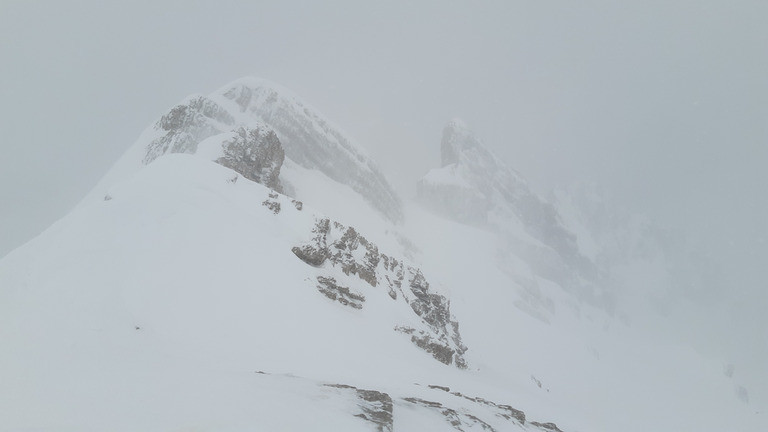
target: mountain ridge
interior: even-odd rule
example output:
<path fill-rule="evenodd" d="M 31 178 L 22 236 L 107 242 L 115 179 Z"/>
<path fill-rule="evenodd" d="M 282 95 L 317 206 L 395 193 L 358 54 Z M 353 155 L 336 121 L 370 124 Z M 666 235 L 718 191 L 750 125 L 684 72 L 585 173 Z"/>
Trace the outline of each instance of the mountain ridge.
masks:
<path fill-rule="evenodd" d="M 188 97 L 149 128 L 81 205 L 34 240 L 0 260 L 0 337 L 9 354 L 0 357 L 0 405 L 7 408 L 0 430 L 241 430 L 245 429 L 414 430 L 650 431 L 657 428 L 707 430 L 748 429 L 757 425 L 747 390 L 729 368 L 723 373 L 721 359 L 707 357 L 661 333 L 649 333 L 579 292 L 579 269 L 567 262 L 569 247 L 597 262 L 602 238 L 575 224 L 576 217 L 560 202 L 543 226 L 555 234 L 565 231 L 564 246 L 528 226 L 533 223 L 518 206 L 547 207 L 539 197 L 515 200 L 532 194 L 525 186 L 525 179 L 481 147 L 465 125 L 449 123 L 450 158 L 427 179 L 445 193 L 402 204 L 403 220 L 387 216 L 366 191 L 382 187 L 365 161 L 338 147 L 367 180 L 359 183 L 341 181 L 291 159 L 278 130 L 286 125 L 251 116 L 241 121 L 256 99 L 243 97 L 243 113 L 226 108 L 217 95 Z M 462 220 L 424 210 L 425 199 L 448 198 L 460 209 L 465 196 L 478 200 L 478 220 Z M 585 254 L 574 238 L 594 234 L 595 249 Z M 636 293 L 640 312 L 643 292 Z"/>

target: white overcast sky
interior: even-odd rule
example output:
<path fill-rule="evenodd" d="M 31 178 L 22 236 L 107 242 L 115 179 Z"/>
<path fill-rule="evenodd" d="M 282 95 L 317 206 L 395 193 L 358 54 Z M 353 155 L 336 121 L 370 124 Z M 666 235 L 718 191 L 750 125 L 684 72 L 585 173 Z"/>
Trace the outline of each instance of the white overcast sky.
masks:
<path fill-rule="evenodd" d="M 0 1 L 0 256 L 28 240 L 66 213 L 82 198 L 140 133 L 172 105 L 191 93 L 208 93 L 238 77 L 252 75 L 267 78 L 294 90 L 357 140 L 377 160 L 393 183 L 407 196 L 416 178 L 438 163 L 441 128 L 452 117 L 462 117 L 499 156 L 530 179 L 534 187 L 542 192 L 557 184 L 597 182 L 625 205 L 689 233 L 732 274 L 728 284 L 750 287 L 749 296 L 767 295 L 768 201 L 764 189 L 768 182 L 768 5 L 764 0 L 522 1 L 236 1 Z"/>

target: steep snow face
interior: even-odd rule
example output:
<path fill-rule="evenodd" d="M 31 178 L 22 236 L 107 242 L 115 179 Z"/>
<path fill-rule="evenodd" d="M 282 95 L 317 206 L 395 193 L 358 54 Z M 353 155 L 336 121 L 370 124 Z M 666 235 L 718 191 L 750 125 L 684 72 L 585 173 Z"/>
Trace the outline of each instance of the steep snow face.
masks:
<path fill-rule="evenodd" d="M 494 425 L 499 430 L 525 427 L 534 431 L 553 430 L 528 419 L 495 392 L 487 396 L 469 377 L 458 322 L 447 297 L 428 282 L 432 276 L 377 245 L 352 228 L 326 218 L 322 213 L 197 155 L 172 154 L 161 157 L 125 181 L 110 188 L 103 200 L 76 210 L 31 243 L 0 261 L 0 336 L 4 350 L 0 360 L 0 403 L 4 416 L 0 430 L 303 430 L 314 428 L 337 430 L 403 430 L 431 424 L 430 430 L 453 430 L 458 424 L 468 428 Z"/>
<path fill-rule="evenodd" d="M 259 80 L 243 80 L 209 96 L 191 96 L 150 127 L 82 204 L 36 239 L 0 261 L 0 432 L 22 430 L 58 431 L 105 430 L 220 430 L 535 431 L 764 430 L 765 397 L 730 360 L 702 356 L 670 335 L 616 319 L 601 308 L 574 299 L 572 287 L 589 286 L 590 266 L 580 267 L 581 258 L 622 266 L 638 293 L 667 282 L 665 251 L 649 250 L 647 225 L 597 224 L 591 213 L 560 200 L 558 210 L 533 194 L 519 175 L 492 156 L 461 122 L 451 122 L 443 138 L 443 167 L 430 172 L 420 183 L 421 199 L 453 221 L 408 204 L 408 220 L 399 225 L 372 203 L 376 184 L 332 179 L 333 165 L 291 159 L 281 140 L 307 145 L 293 129 L 327 134 L 318 115 L 284 90 Z M 319 147 L 359 162 L 360 174 L 376 179 L 364 156 L 346 141 L 329 138 Z M 287 116 L 310 123 L 276 121 Z"/>
<path fill-rule="evenodd" d="M 638 334 L 598 309 L 575 302 L 556 285 L 534 278 L 529 291 L 521 291 L 526 273 L 499 267 L 495 233 L 449 221 L 411 207 L 403 231 L 413 243 L 386 240 L 399 235 L 384 220 L 374 234 L 328 217 L 321 211 L 252 181 L 213 161 L 237 135 L 234 131 L 221 140 L 215 135 L 201 143 L 195 155 L 167 154 L 107 189 L 101 199 L 80 207 L 31 242 L 0 260 L 0 413 L 0 431 L 167 430 L 370 430 L 386 431 L 527 430 L 531 431 L 764 430 L 764 422 L 754 412 L 761 404 L 761 393 L 745 395 L 746 390 L 720 360 L 706 358 L 655 335 Z M 521 294 L 553 298 L 547 321 L 520 311 Z M 291 168 L 293 179 L 319 173 Z M 336 194 L 353 193 L 348 187 L 335 182 Z"/>
<path fill-rule="evenodd" d="M 419 181 L 417 191 L 419 200 L 425 205 L 440 214 L 462 223 L 491 229 L 508 239 L 507 249 L 525 255 L 524 260 L 533 264 L 535 271 L 565 287 L 578 287 L 586 282 L 589 287 L 577 288 L 587 297 L 593 297 L 594 285 L 599 277 L 596 267 L 580 250 L 575 234 L 564 225 L 555 207 L 532 192 L 520 174 L 507 166 L 483 146 L 477 138 L 461 120 L 451 120 L 444 129 L 441 145 L 442 167 L 432 170 Z"/>
<path fill-rule="evenodd" d="M 334 181 L 348 186 L 371 206 L 392 222 L 402 222 L 403 214 L 400 199 L 371 159 L 355 143 L 317 111 L 287 89 L 259 78 L 245 78 L 236 81 L 207 96 L 193 95 L 172 108 L 145 132 L 97 188 L 98 192 L 90 200 L 98 199 L 108 187 L 165 154 L 172 153 L 196 154 L 202 141 L 210 140 L 220 143 L 225 153 L 214 152 L 217 161 L 240 172 L 252 180 L 264 179 L 271 188 L 286 187 L 285 193 L 294 194 L 290 185 L 279 185 L 279 167 L 274 164 L 285 157 L 306 169 L 317 170 Z M 262 149 L 249 152 L 245 147 Z M 276 150 L 275 141 L 279 141 L 280 151 Z"/>

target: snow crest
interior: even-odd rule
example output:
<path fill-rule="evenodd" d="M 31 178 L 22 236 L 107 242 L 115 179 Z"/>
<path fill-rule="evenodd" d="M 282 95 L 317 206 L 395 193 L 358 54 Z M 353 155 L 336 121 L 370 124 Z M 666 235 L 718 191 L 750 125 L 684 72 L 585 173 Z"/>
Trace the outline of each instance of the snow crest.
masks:
<path fill-rule="evenodd" d="M 243 159 L 251 157 L 243 147 L 245 141 L 257 139 L 247 130 L 272 132 L 278 141 L 284 156 L 304 168 L 318 171 L 334 181 L 348 186 L 356 193 L 362 196 L 367 203 L 391 222 L 399 223 L 403 221 L 402 204 L 399 197 L 376 165 L 357 144 L 316 110 L 287 89 L 263 79 L 249 77 L 236 80 L 207 96 L 192 95 L 173 107 L 143 134 L 134 146 L 141 150 L 130 149 L 125 157 L 136 158 L 140 154 L 140 161 L 117 163 L 119 174 L 110 172 L 107 176 L 112 184 L 135 172 L 140 166 L 148 164 L 164 154 L 175 153 L 197 154 L 201 143 L 216 137 L 215 141 L 226 147 L 229 155 L 217 151 L 218 162 L 237 170 Z M 279 167 L 273 165 L 279 158 L 272 143 L 266 153 L 275 153 L 270 163 L 270 173 L 253 174 L 253 170 L 265 168 L 261 162 L 250 168 L 252 175 L 241 172 L 244 176 L 257 181 L 265 174 L 270 187 L 278 188 Z M 107 189 L 111 184 L 100 184 L 99 190 Z M 241 138 L 233 137 L 233 132 Z"/>
<path fill-rule="evenodd" d="M 270 125 L 276 132 L 285 150 L 287 157 L 305 168 L 318 170 L 337 182 L 347 185 L 360 194 L 375 208 L 392 221 L 401 222 L 403 217 L 400 199 L 376 165 L 360 148 L 337 127 L 324 118 L 319 112 L 291 92 L 266 80 L 255 78 L 243 78 L 227 85 L 210 95 L 237 115 L 241 122 L 257 121 Z"/>

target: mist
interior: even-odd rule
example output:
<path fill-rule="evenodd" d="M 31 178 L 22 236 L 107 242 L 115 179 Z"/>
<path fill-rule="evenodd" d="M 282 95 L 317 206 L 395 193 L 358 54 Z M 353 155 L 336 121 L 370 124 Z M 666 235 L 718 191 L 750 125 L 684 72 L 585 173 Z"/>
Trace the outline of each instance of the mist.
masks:
<path fill-rule="evenodd" d="M 714 275 L 706 286 L 686 288 L 687 301 L 701 302 L 711 320 L 690 322 L 690 328 L 702 328 L 719 346 L 740 351 L 743 358 L 768 358 L 764 342 L 768 251 L 768 199 L 763 189 L 768 182 L 768 75 L 766 3 L 755 1 L 685 1 L 623 2 L 389 2 L 374 4 L 350 1 L 306 2 L 95 2 L 13 1 L 0 4 L 0 58 L 4 67 L 0 84 L 0 257 L 23 244 L 70 211 L 142 132 L 165 110 L 189 94 L 209 92 L 239 76 L 262 76 L 295 91 L 349 133 L 367 150 L 403 197 L 413 198 L 416 179 L 438 165 L 441 130 L 450 118 L 463 118 L 491 150 L 530 181 L 531 187 L 543 194 L 575 184 L 596 184 L 615 205 L 646 216 L 684 237 L 687 247 Z"/>

